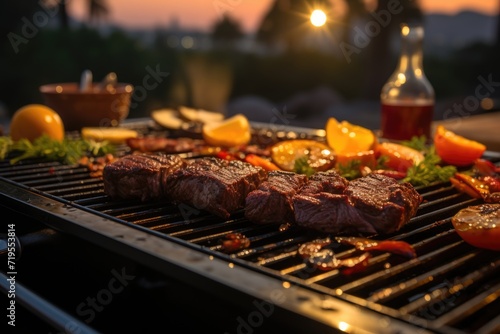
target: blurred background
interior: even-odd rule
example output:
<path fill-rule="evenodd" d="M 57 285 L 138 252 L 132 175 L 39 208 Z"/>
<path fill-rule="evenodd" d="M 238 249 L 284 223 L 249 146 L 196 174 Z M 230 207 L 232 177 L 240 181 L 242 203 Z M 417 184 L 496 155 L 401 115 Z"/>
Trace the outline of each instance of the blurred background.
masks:
<path fill-rule="evenodd" d="M 228 116 L 243 112 L 250 120 L 301 126 L 323 127 L 328 117 L 332 116 L 375 129 L 379 126 L 379 96 L 382 86 L 396 66 L 399 53 L 399 25 L 406 20 L 420 20 L 425 27 L 424 48 L 424 70 L 436 93 L 435 119 L 463 117 L 495 110 L 500 92 L 500 0 L 315 0 L 76 0 L 24 0 L 2 2 L 0 26 L 1 41 L 0 66 L 0 116 L 4 122 L 20 107 L 29 103 L 43 103 L 38 88 L 41 84 L 60 82 L 79 81 L 82 71 L 91 69 L 97 82 L 111 71 L 116 72 L 119 80 L 136 86 L 129 118 L 148 117 L 152 110 L 182 105 L 221 112 Z M 310 19 L 313 9 L 321 9 L 326 15 L 326 24 Z"/>

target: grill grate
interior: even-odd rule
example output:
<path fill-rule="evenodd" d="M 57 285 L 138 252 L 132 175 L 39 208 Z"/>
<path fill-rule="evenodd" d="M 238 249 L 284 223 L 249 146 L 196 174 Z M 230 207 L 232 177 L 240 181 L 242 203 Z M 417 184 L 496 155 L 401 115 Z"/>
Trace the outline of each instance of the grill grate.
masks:
<path fill-rule="evenodd" d="M 309 267 L 297 254 L 298 245 L 325 235 L 291 226 L 287 228 L 271 225 L 257 225 L 245 220 L 242 210 L 234 214 L 228 221 L 189 207 L 165 202 L 112 201 L 104 194 L 102 180 L 91 177 L 85 167 L 33 160 L 22 162 L 14 167 L 6 161 L 0 162 L 0 177 L 10 183 L 105 218 L 129 225 L 161 237 L 186 242 L 201 251 L 251 268 L 265 275 L 271 275 L 336 298 L 440 332 L 491 333 L 500 331 L 500 317 L 497 312 L 500 307 L 500 253 L 478 249 L 468 245 L 456 234 L 451 223 L 451 216 L 461 209 L 480 202 L 456 191 L 449 183 L 438 184 L 417 189 L 424 199 L 415 217 L 399 231 L 383 238 L 406 241 L 415 247 L 418 257 L 410 260 L 383 252 L 374 253 L 366 270 L 347 276 L 337 270 L 323 271 Z M 221 240 L 227 233 L 241 233 L 251 241 L 250 247 L 228 255 L 222 252 Z M 358 254 L 352 247 L 341 245 L 333 249 L 338 257 Z"/>

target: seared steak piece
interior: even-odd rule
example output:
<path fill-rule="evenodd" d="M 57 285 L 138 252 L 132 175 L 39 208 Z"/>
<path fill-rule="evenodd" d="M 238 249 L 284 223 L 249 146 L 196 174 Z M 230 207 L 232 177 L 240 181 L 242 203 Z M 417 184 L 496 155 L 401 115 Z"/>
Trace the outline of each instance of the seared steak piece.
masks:
<path fill-rule="evenodd" d="M 320 192 L 315 194 L 311 193 L 301 194 L 296 195 L 293 199 L 295 218 L 296 223 L 301 226 L 323 232 L 341 235 L 342 234 L 374 234 L 375 230 L 372 225 L 361 217 L 358 211 L 350 204 L 347 196 L 340 194 L 333 194 L 325 192 Z"/>
<path fill-rule="evenodd" d="M 328 233 L 339 234 L 363 234 L 388 233 L 396 231 L 402 227 L 409 219 L 415 215 L 422 198 L 414 188 L 408 183 L 401 183 L 390 177 L 378 174 L 370 174 L 364 177 L 349 182 L 343 191 L 339 192 L 341 187 L 336 188 L 326 187 L 320 187 L 315 184 L 306 184 L 293 199 L 295 220 L 298 225 Z"/>
<path fill-rule="evenodd" d="M 390 177 L 375 173 L 371 173 L 364 177 L 351 181 L 348 186 L 345 193 L 354 207 L 358 210 L 365 220 L 370 222 L 378 233 L 390 233 L 398 230 L 405 224 L 415 215 L 422 200 L 421 195 L 408 183 L 400 183 L 396 180 Z"/>
<path fill-rule="evenodd" d="M 311 193 L 315 193 L 324 192 L 334 194 L 342 194 L 347 186 L 349 181 L 343 177 L 335 170 L 330 170 L 325 172 L 317 172 L 310 177 L 308 181 L 300 190 L 301 194 Z"/>
<path fill-rule="evenodd" d="M 168 154 L 187 152 L 194 151 L 197 147 L 202 145 L 205 141 L 188 138 L 177 138 L 155 137 L 143 137 L 139 138 L 130 138 L 126 140 L 126 144 L 134 151 L 147 152 L 162 152 Z"/>
<path fill-rule="evenodd" d="M 113 198 L 130 199 L 139 199 L 143 201 L 154 199 L 160 199 L 165 197 L 165 191 L 167 176 L 174 171 L 184 167 L 186 164 L 185 160 L 176 155 L 131 154 L 118 159 L 104 167 L 103 172 L 104 192 L 109 196 Z"/>
<path fill-rule="evenodd" d="M 283 223 L 290 223 L 294 222 L 292 198 L 307 180 L 307 176 L 302 174 L 297 174 L 292 172 L 282 171 L 272 171 L 268 173 L 268 178 L 255 190 L 249 193 L 245 202 L 245 217 L 251 221 L 259 224 L 274 223 L 280 224 Z"/>
<path fill-rule="evenodd" d="M 296 223 L 301 226 L 314 229 L 323 232 L 338 234 L 367 233 L 375 233 L 372 225 L 362 219 L 356 209 L 350 205 L 348 197 L 344 193 L 350 182 L 343 177 L 335 170 L 330 170 L 325 172 L 318 172 L 312 175 L 297 195 L 293 197 L 294 210 Z"/>
<path fill-rule="evenodd" d="M 242 161 L 237 160 L 231 161 L 215 158 L 204 158 L 196 160 L 184 168 L 178 170 L 168 176 L 168 187 L 167 192 L 172 199 L 212 213 L 226 219 L 235 211 L 244 207 L 246 197 L 248 193 L 256 189 L 267 177 L 267 172 L 263 169 Z"/>

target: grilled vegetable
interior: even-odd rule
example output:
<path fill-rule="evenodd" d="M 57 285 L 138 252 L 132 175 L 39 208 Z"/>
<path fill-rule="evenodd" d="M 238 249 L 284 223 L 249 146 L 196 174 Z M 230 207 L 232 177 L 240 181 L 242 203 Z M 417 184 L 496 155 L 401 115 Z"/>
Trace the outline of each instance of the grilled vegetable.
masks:
<path fill-rule="evenodd" d="M 378 241 L 370 239 L 358 237 L 336 237 L 336 241 L 340 243 L 354 246 L 357 249 L 363 251 L 383 251 L 404 256 L 410 258 L 415 258 L 416 254 L 415 249 L 409 244 L 403 241 L 396 241 L 390 240 Z"/>
<path fill-rule="evenodd" d="M 295 139 L 278 142 L 271 147 L 271 156 L 274 163 L 283 170 L 288 171 L 295 171 L 296 159 L 306 159 L 307 164 L 315 171 L 325 171 L 334 167 L 336 156 L 333 150 L 325 144 L 314 140 L 300 139 Z"/>
<path fill-rule="evenodd" d="M 473 206 L 460 210 L 456 215 L 452 217 L 452 223 L 456 231 L 464 241 L 476 247 L 499 251 L 500 251 L 500 204 L 483 204 L 481 205 Z"/>
<path fill-rule="evenodd" d="M 267 159 L 254 154 L 247 154 L 243 160 L 255 166 L 258 166 L 263 168 L 268 171 L 276 170 L 280 170 L 280 168 L 272 162 Z"/>
<path fill-rule="evenodd" d="M 411 167 L 418 164 L 424 160 L 424 156 L 421 152 L 407 146 L 400 144 L 388 142 L 384 142 L 376 145 L 375 151 L 378 158 L 380 156 L 387 156 L 386 166 L 391 169 L 403 172 L 405 172 Z"/>
<path fill-rule="evenodd" d="M 440 125 L 437 127 L 434 139 L 434 144 L 437 153 L 441 158 L 443 162 L 457 166 L 468 166 L 473 164 L 476 159 L 480 158 L 486 149 L 486 146 L 476 141 L 468 139 L 462 136 L 456 134 Z"/>

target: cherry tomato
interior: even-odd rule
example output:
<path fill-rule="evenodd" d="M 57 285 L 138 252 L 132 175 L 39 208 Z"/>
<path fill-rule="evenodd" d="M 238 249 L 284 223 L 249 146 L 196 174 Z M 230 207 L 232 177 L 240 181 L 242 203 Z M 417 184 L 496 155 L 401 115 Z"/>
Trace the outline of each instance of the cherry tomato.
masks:
<path fill-rule="evenodd" d="M 406 172 L 412 165 L 416 165 L 424 160 L 424 155 L 420 152 L 414 149 L 400 144 L 388 142 L 378 143 L 375 149 L 377 157 L 384 156 L 388 159 L 386 163 L 387 167 L 393 170 L 402 172 Z"/>
<path fill-rule="evenodd" d="M 443 162 L 460 167 L 461 166 L 465 166 L 472 165 L 477 159 L 481 157 L 486 149 L 486 146 L 476 141 L 468 139 L 444 128 L 441 124 L 436 129 L 434 137 L 434 144 L 437 154 L 439 155 Z"/>

